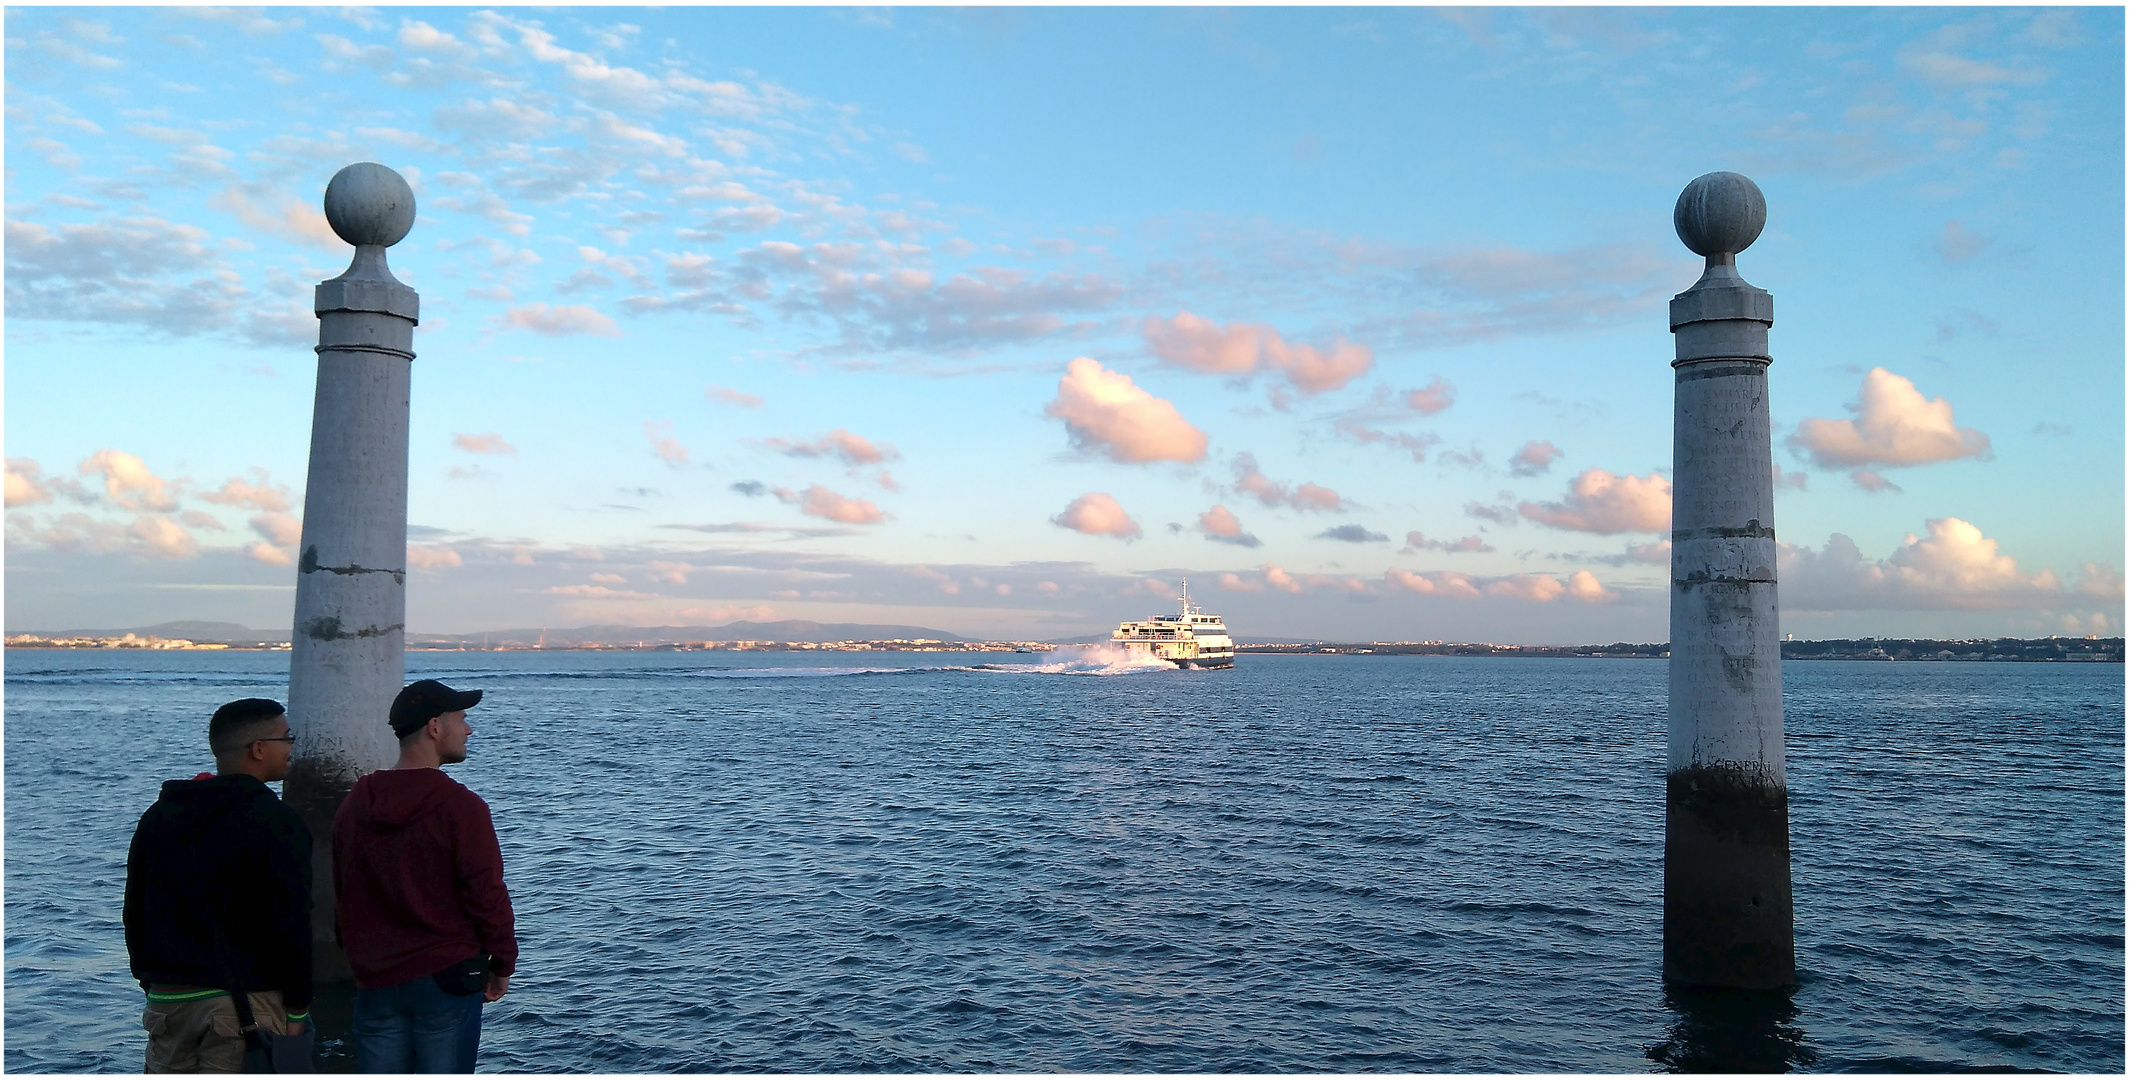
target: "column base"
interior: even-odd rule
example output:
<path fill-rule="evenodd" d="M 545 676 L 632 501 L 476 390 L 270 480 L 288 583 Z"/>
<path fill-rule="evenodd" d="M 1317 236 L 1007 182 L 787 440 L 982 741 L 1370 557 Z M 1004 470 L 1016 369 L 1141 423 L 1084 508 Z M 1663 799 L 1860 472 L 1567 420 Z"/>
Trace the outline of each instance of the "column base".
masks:
<path fill-rule="evenodd" d="M 1664 980 L 1672 986 L 1741 989 L 1774 989 L 1795 984 L 1793 913 L 1786 789 L 1742 768 L 1681 769 L 1668 775 L 1664 902 Z"/>

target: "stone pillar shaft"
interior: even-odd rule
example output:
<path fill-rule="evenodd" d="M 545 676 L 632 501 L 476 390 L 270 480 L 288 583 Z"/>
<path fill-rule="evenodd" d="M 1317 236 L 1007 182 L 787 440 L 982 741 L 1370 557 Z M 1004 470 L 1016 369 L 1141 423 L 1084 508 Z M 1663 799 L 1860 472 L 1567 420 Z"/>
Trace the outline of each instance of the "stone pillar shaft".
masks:
<path fill-rule="evenodd" d="M 388 710 L 403 681 L 409 401 L 413 330 L 418 321 L 418 296 L 389 274 L 383 245 L 362 245 L 345 275 L 317 285 L 315 309 L 320 322 L 316 392 L 298 569 L 288 708 L 298 741 L 284 796 L 311 827 L 315 859 L 313 915 L 319 979 L 345 978 L 344 962 L 334 947 L 330 833 L 334 814 L 357 778 L 393 762 L 398 751 L 387 724 Z"/>
<path fill-rule="evenodd" d="M 1679 985 L 1761 989 L 1791 985 L 1795 976 L 1782 713 L 1770 422 L 1767 388 L 1768 330 L 1773 320 L 1771 296 L 1738 278 L 1731 255 L 1717 254 L 1696 286 L 1671 301 L 1671 325 L 1676 336 L 1669 730 L 1665 863 L 1664 970 L 1666 981 Z"/>

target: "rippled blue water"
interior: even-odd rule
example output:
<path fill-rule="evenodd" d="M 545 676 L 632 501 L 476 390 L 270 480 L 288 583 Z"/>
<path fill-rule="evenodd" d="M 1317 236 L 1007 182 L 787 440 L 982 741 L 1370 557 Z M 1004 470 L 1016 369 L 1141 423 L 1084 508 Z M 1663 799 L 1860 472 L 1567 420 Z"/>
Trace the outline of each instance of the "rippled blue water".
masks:
<path fill-rule="evenodd" d="M 2123 673 L 2121 666 L 1791 662 L 1785 665 L 1800 988 L 1778 998 L 1668 1000 L 1659 985 L 1665 669 L 1660 661 L 1245 656 L 1233 671 L 1100 674 L 960 668 L 966 657 L 901 654 L 412 654 L 408 672 L 486 689 L 469 761 L 451 770 L 495 808 L 524 948 L 520 977 L 488 1014 L 482 1069 L 554 1071 L 774 1070 L 1611 1071 L 1762 1064 L 1817 1070 L 1940 1070 L 1983 1065 L 2117 1072 L 2124 1066 Z M 205 768 L 204 719 L 221 700 L 284 693 L 286 653 L 9 653 L 5 656 L 5 1066 L 10 1070 L 134 1071 L 144 1046 L 118 922 L 126 841 L 161 780 Z"/>

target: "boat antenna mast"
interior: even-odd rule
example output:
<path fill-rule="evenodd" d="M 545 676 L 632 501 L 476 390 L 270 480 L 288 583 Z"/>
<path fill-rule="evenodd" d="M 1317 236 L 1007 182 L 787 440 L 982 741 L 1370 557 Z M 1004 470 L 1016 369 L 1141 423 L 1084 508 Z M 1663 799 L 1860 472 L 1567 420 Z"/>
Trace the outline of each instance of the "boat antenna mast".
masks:
<path fill-rule="evenodd" d="M 1182 578 L 1181 593 L 1182 616 L 1186 622 L 1196 612 L 1191 603 L 1188 591 L 1188 580 L 1186 576 Z"/>

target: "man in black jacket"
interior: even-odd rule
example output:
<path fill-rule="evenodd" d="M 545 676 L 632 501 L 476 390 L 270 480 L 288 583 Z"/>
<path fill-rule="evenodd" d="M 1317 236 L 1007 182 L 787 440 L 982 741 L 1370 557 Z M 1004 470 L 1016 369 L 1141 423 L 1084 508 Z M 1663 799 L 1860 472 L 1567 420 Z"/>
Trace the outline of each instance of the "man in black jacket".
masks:
<path fill-rule="evenodd" d="M 123 918 L 132 971 L 148 994 L 143 1022 L 150 1035 L 145 1072 L 243 1072 L 245 1043 L 233 993 L 244 992 L 255 1025 L 266 1037 L 304 1035 L 312 993 L 311 896 L 311 840 L 304 822 L 265 785 L 287 776 L 294 742 L 283 707 L 270 699 L 230 701 L 215 712 L 208 730 L 218 774 L 164 782 L 159 800 L 141 817 L 129 851 Z M 308 1052 L 285 1038 L 277 1051 Z"/>

